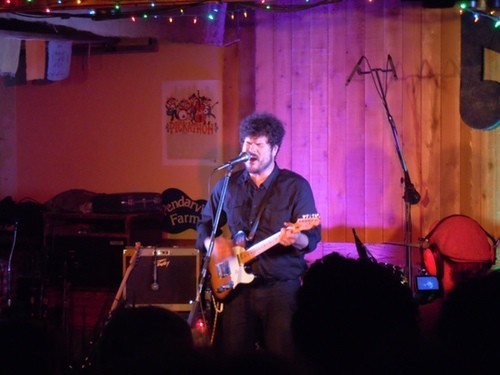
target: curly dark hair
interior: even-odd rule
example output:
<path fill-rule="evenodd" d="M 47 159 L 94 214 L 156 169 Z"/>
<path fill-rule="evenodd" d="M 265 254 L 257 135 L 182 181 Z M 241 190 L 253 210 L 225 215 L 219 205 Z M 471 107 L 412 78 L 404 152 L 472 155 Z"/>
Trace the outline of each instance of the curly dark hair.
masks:
<path fill-rule="evenodd" d="M 243 144 L 245 137 L 253 137 L 266 136 L 272 148 L 276 145 L 280 148 L 285 132 L 283 124 L 278 118 L 271 114 L 267 113 L 253 113 L 242 120 L 240 124 L 239 132 L 240 144 Z"/>

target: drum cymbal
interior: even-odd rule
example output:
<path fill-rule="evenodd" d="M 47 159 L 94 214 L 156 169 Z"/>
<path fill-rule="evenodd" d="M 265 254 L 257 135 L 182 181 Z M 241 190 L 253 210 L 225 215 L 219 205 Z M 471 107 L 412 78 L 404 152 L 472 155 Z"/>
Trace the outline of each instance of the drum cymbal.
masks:
<path fill-rule="evenodd" d="M 426 248 L 428 246 L 427 243 L 427 242 L 407 243 L 401 242 L 383 242 L 383 244 L 399 246 L 406 247 L 413 247 L 418 248 L 422 247 Z"/>

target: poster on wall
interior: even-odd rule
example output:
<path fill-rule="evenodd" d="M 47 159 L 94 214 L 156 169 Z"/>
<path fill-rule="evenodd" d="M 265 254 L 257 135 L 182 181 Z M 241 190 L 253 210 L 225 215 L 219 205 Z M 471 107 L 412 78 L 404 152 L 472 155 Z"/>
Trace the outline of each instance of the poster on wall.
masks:
<path fill-rule="evenodd" d="M 222 86 L 220 81 L 211 80 L 193 81 L 165 81 L 162 85 L 162 161 L 163 165 L 192 164 L 215 165 L 221 162 L 222 156 Z"/>

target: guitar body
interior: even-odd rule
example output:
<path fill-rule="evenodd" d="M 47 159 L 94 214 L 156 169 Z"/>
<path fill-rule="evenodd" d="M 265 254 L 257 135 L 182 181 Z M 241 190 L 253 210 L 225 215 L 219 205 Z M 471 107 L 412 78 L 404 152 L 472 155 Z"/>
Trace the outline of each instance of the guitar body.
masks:
<path fill-rule="evenodd" d="M 229 245 L 223 241 L 216 240 L 208 265 L 208 269 L 211 277 L 210 281 L 213 293 L 217 299 L 222 300 L 227 297 L 236 286 L 241 283 L 247 284 L 252 282 L 256 277 L 252 274 L 247 272 L 245 268 L 246 264 L 256 257 L 279 243 L 280 232 L 278 232 L 263 240 L 247 249 L 244 249 L 242 241 L 236 241 L 237 246 L 233 246 Z M 289 222 L 286 228 L 296 232 L 310 229 L 320 224 L 319 214 L 313 214 L 311 215 L 305 215 L 293 224 Z"/>
<path fill-rule="evenodd" d="M 246 251 L 244 249 L 236 246 L 231 249 L 232 255 L 227 255 L 227 251 L 221 250 L 220 248 L 214 247 L 208 267 L 211 277 L 211 283 L 212 291 L 216 298 L 220 300 L 225 299 L 230 292 L 240 283 L 249 283 L 253 281 L 255 276 L 245 271 L 245 265 L 240 262 L 238 254 L 242 251 Z"/>

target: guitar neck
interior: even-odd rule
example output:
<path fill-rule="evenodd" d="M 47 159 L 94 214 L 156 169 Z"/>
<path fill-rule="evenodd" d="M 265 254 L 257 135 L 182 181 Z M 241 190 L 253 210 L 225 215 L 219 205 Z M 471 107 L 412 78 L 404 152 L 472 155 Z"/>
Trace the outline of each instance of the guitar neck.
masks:
<path fill-rule="evenodd" d="M 249 248 L 245 251 L 242 251 L 239 255 L 239 259 L 240 263 L 245 264 L 275 245 L 279 243 L 279 239 L 281 232 L 281 230 L 267 238 L 255 244 Z M 304 215 L 304 217 L 298 220 L 295 224 L 287 223 L 286 228 L 287 230 L 291 230 L 294 232 L 300 231 L 307 230 L 319 225 L 319 216 L 315 214 L 311 216 L 309 215 Z"/>
<path fill-rule="evenodd" d="M 244 265 L 256 257 L 269 249 L 275 245 L 279 243 L 279 239 L 280 231 L 271 236 L 253 245 L 245 251 L 241 252 L 239 256 L 240 256 L 240 260 Z"/>

